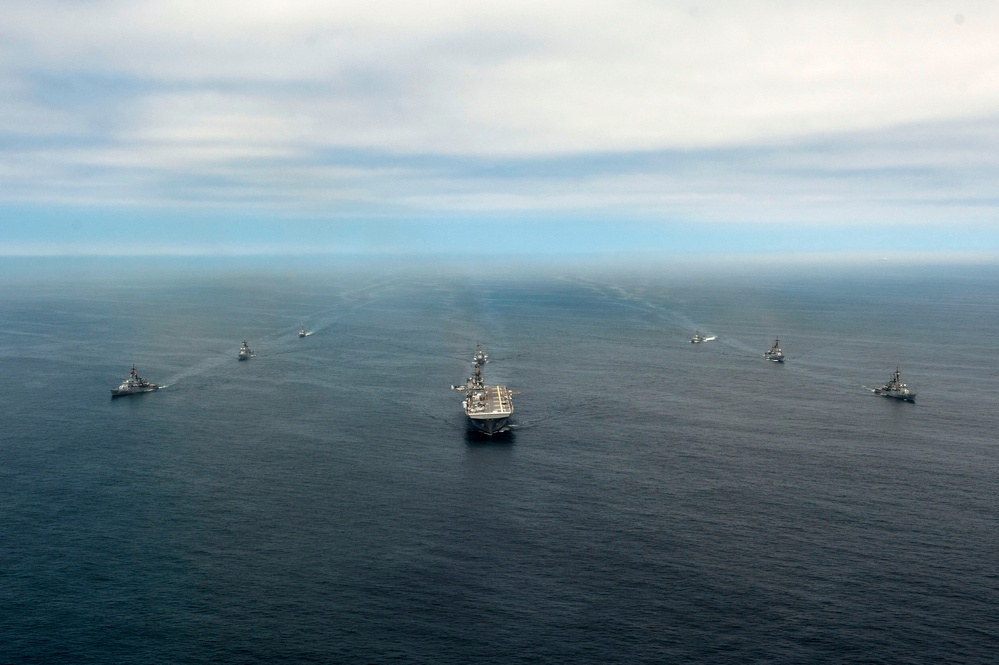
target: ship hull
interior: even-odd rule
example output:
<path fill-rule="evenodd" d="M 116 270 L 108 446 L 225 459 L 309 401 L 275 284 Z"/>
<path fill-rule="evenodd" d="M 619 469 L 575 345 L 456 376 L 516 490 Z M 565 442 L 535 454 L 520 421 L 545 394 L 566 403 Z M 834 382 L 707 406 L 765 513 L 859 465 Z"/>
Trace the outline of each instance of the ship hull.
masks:
<path fill-rule="evenodd" d="M 875 389 L 873 392 L 877 395 L 884 397 L 912 403 L 914 403 L 916 395 L 913 393 L 904 394 L 900 393 L 896 393 Z"/>
<path fill-rule="evenodd" d="M 156 387 L 121 389 L 112 389 L 111 394 L 112 398 L 116 397 L 132 395 L 146 393 L 155 391 L 159 389 L 157 385 Z"/>
<path fill-rule="evenodd" d="M 509 431 L 509 417 L 493 418 L 476 418 L 468 417 L 469 423 L 478 431 L 487 435 L 491 435 Z"/>

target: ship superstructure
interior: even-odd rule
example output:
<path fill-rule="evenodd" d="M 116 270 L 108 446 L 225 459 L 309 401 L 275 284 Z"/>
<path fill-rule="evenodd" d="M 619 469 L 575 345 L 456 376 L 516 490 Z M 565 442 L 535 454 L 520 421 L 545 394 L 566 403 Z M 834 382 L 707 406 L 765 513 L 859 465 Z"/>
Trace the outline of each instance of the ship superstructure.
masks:
<path fill-rule="evenodd" d="M 765 352 L 764 357 L 768 360 L 783 363 L 785 359 L 785 357 L 780 347 L 779 338 L 775 338 L 775 342 L 769 351 Z"/>
<path fill-rule="evenodd" d="M 507 431 L 509 427 L 509 419 L 513 412 L 513 392 L 505 386 L 486 386 L 482 374 L 482 367 L 487 361 L 481 350 L 481 346 L 477 346 L 476 354 L 473 358 L 472 373 L 463 386 L 451 386 L 454 390 L 464 393 L 462 407 L 471 425 L 481 432 L 491 435 Z"/>
<path fill-rule="evenodd" d="M 875 394 L 900 400 L 910 402 L 915 402 L 916 392 L 911 390 L 901 379 L 898 367 L 892 374 L 891 378 L 887 383 L 879 387 L 872 389 Z"/>
<path fill-rule="evenodd" d="M 159 386 L 146 380 L 139 376 L 133 364 L 128 378 L 120 384 L 118 388 L 111 389 L 112 397 L 151 392 L 159 389 Z"/>
<path fill-rule="evenodd" d="M 240 361 L 247 360 L 255 355 L 254 354 L 248 345 L 247 341 L 244 340 L 238 354 L 238 358 Z"/>

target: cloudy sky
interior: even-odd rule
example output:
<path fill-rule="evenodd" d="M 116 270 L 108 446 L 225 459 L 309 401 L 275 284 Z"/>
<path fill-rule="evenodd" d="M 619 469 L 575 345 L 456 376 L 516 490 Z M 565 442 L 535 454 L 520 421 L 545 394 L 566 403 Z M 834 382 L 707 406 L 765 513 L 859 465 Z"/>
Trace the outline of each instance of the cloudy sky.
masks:
<path fill-rule="evenodd" d="M 460 252 L 479 247 L 501 252 L 628 253 L 976 252 L 999 258 L 999 2 L 935 0 L 810 2 L 587 0 L 499 1 L 255 0 L 11 0 L 0 5 L 0 254 Z"/>

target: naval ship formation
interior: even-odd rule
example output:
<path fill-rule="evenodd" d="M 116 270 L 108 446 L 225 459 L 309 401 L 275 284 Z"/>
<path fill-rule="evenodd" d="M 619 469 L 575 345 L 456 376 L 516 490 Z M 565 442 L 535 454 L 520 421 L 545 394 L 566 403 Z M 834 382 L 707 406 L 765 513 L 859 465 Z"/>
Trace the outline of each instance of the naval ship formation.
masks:
<path fill-rule="evenodd" d="M 155 391 L 159 389 L 159 386 L 144 379 L 138 375 L 134 365 L 133 365 L 130 371 L 129 377 L 118 386 L 120 387 L 111 389 L 111 393 L 112 397 L 116 397 Z"/>
<path fill-rule="evenodd" d="M 488 435 L 509 431 L 509 419 L 514 410 L 511 390 L 505 386 L 486 386 L 482 374 L 482 367 L 488 362 L 488 358 L 481 349 L 481 345 L 477 345 L 476 353 L 473 357 L 472 374 L 463 386 L 451 386 L 455 390 L 464 394 L 462 405 L 470 424 L 479 431 Z"/>
<path fill-rule="evenodd" d="M 514 411 L 513 398 L 514 392 L 505 386 L 486 386 L 481 369 L 490 361 L 479 343 L 473 356 L 472 373 L 462 386 L 450 386 L 453 390 L 464 393 L 462 406 L 469 423 L 481 432 L 490 435 L 506 432 L 510 429 L 510 419 Z M 888 382 L 871 390 L 874 394 L 909 402 L 915 402 L 916 392 L 910 389 L 900 378 L 900 372 L 897 366 Z M 133 364 L 128 378 L 110 392 L 113 397 L 157 391 L 161 387 L 140 377 Z M 775 338 L 773 345 L 764 355 L 767 360 L 784 363 L 785 357 L 780 347 L 779 338 Z M 239 360 L 246 360 L 255 356 L 244 339 L 238 355 Z M 698 330 L 690 341 L 696 344 L 714 340 L 716 336 L 704 337 Z M 302 325 L 298 337 L 310 335 Z"/>

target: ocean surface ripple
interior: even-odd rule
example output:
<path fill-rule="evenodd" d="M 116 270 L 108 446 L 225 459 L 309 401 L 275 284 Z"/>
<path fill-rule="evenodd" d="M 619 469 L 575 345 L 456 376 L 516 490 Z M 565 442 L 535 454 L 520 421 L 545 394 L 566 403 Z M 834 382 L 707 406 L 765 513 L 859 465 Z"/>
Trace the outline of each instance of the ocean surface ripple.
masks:
<path fill-rule="evenodd" d="M 919 277 L 841 273 L 695 279 L 675 274 L 455 275 L 442 270 L 349 271 L 164 273 L 147 281 L 6 279 L 0 297 L 0 507 L 0 663 L 989 663 L 999 654 L 999 519 L 996 397 L 999 393 L 999 304 L 994 267 L 924 271 Z M 452 384 L 464 382 L 477 341 L 491 355 L 485 378 L 517 390 L 514 432 L 492 440 L 469 434 Z M 897 365 L 920 397 L 911 405 L 871 395 Z M 111 400 L 110 393 L 134 363 L 143 377 L 167 386 L 156 393 Z M 788 361 L 780 366 L 761 357 L 778 334 Z M 711 344 L 689 344 L 694 328 L 719 337 Z M 246 363 L 235 358 L 244 338 L 258 355 Z"/>

